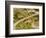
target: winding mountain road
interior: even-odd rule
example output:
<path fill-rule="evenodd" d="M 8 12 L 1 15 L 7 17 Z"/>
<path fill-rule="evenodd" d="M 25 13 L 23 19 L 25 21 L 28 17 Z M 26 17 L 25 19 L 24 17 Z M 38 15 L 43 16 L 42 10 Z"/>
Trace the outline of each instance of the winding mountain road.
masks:
<path fill-rule="evenodd" d="M 39 14 L 35 14 L 33 15 L 31 16 L 31 15 L 22 19 L 21 19 L 14 24 L 14 25 L 18 25 L 17 24 L 33 16 L 37 15 Z"/>

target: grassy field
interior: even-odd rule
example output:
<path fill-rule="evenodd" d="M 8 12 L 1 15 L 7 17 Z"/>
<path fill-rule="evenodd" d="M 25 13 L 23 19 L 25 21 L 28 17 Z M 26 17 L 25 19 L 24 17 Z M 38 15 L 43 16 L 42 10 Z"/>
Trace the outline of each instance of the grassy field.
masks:
<path fill-rule="evenodd" d="M 23 29 L 37 29 L 39 26 L 39 9 L 35 9 L 23 8 L 14 8 L 13 12 L 14 12 L 13 20 L 14 24 L 14 29 L 18 30 Z"/>

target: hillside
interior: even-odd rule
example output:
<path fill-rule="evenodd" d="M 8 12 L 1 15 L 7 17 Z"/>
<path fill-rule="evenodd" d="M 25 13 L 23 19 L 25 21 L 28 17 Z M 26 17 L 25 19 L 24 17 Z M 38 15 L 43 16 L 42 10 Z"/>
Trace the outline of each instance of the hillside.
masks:
<path fill-rule="evenodd" d="M 35 29 L 39 28 L 39 9 L 32 8 L 34 9 L 26 8 L 14 8 L 14 16 L 13 17 L 14 21 L 13 19 L 14 25 L 14 29 Z"/>

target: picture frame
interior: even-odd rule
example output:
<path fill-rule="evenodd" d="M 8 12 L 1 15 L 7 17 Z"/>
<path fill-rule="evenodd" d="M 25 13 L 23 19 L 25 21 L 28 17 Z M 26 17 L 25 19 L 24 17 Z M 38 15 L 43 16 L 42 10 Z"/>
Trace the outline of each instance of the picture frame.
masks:
<path fill-rule="evenodd" d="M 37 36 L 37 35 L 45 35 L 45 3 L 42 3 L 42 2 L 23 2 L 22 1 L 20 2 L 20 1 L 5 1 L 5 32 L 6 34 L 5 35 L 6 37 L 18 37 L 18 36 Z M 19 11 L 19 10 L 21 11 L 24 12 L 22 11 L 24 9 L 24 10 L 36 10 L 37 9 L 37 13 L 38 13 L 39 19 L 38 21 L 40 22 L 37 25 L 39 25 L 39 28 L 38 29 L 35 29 L 34 28 L 33 29 L 29 25 L 30 29 L 28 27 L 26 24 L 27 28 L 28 28 L 28 30 L 27 29 L 25 29 L 26 27 L 23 27 L 23 29 L 22 28 L 20 29 L 20 28 L 14 26 L 14 22 L 13 21 L 14 18 L 13 17 L 14 15 L 12 15 Z M 18 22 L 16 23 L 16 21 L 15 21 L 15 25 L 17 25 Z M 24 22 L 22 23 L 22 21 L 20 22 L 20 25 L 21 25 L 21 23 L 23 24 Z M 25 16 L 27 16 L 26 13 L 24 17 L 26 18 Z M 15 9 L 15 13 L 14 13 L 14 9 Z M 15 20 L 18 19 L 17 17 Z M 15 27 L 15 29 L 13 29 Z M 18 31 L 17 29 L 19 29 Z M 35 22 L 37 23 L 36 21 Z M 36 13 L 36 11 L 35 12 Z M 17 10 L 17 11 L 16 11 Z M 33 12 L 34 13 L 34 12 Z M 21 14 L 22 15 L 22 14 Z M 28 16 L 29 16 L 29 15 Z M 16 16 L 15 16 L 16 17 Z M 33 17 L 34 18 L 34 17 Z M 25 19 L 26 20 L 26 19 Z M 24 25 L 23 25 L 24 26 Z M 36 27 L 35 27 L 36 28 Z M 15 31 L 14 30 L 15 30 Z M 14 31 L 14 32 L 13 31 Z"/>

